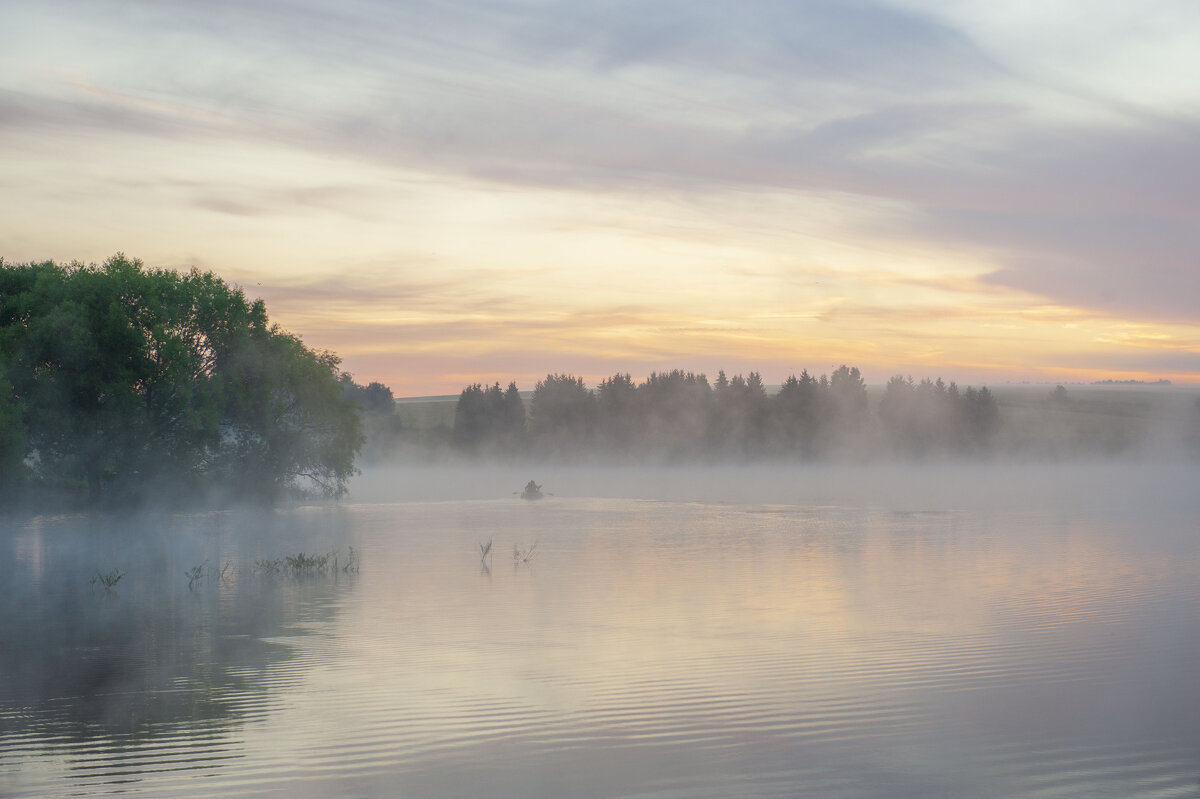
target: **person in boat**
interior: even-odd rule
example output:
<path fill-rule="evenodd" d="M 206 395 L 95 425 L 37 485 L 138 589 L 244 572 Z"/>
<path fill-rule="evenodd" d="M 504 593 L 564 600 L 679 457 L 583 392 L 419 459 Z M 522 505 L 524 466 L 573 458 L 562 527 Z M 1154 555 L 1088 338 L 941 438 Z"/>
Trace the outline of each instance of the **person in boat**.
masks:
<path fill-rule="evenodd" d="M 524 493 L 529 494 L 535 494 L 540 492 L 541 486 L 537 484 L 531 479 L 524 489 Z"/>

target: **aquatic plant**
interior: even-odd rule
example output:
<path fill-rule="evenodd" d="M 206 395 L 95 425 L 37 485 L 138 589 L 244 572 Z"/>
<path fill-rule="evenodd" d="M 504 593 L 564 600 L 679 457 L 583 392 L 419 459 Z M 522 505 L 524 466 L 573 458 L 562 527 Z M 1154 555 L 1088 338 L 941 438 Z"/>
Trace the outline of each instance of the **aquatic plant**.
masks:
<path fill-rule="evenodd" d="M 220 568 L 216 570 L 208 567 L 208 559 L 202 563 L 184 571 L 184 576 L 188 578 L 188 589 L 194 589 L 196 583 L 202 580 L 206 577 L 210 577 L 223 584 L 227 583 L 235 572 L 235 568 L 232 562 L 227 560 L 223 562 Z"/>
<path fill-rule="evenodd" d="M 255 567 L 255 571 L 265 575 L 273 575 L 279 573 L 283 568 L 283 558 L 276 558 L 265 560 L 256 560 Z"/>
<path fill-rule="evenodd" d="M 524 564 L 528 564 L 534 556 L 537 545 L 536 541 L 527 548 L 522 548 L 519 544 L 514 544 L 513 549 L 514 565 Z"/>
<path fill-rule="evenodd" d="M 106 591 L 110 591 L 121 579 L 125 574 L 118 569 L 114 569 L 104 574 L 97 569 L 95 576 L 89 581 L 91 585 L 96 585 L 98 582 Z"/>
<path fill-rule="evenodd" d="M 301 552 L 294 556 L 284 556 L 284 570 L 296 576 L 326 573 L 331 559 L 331 554 L 308 554 Z"/>
<path fill-rule="evenodd" d="M 306 576 L 335 574 L 339 572 L 347 574 L 359 573 L 361 556 L 353 547 L 349 547 L 344 560 L 336 549 L 324 554 L 300 552 L 294 555 L 256 561 L 254 571 L 263 575 L 270 576 L 282 574 L 289 576 Z"/>
<path fill-rule="evenodd" d="M 340 571 L 344 573 L 359 573 L 360 555 L 351 545 L 348 549 L 348 555 L 345 563 L 341 565 Z M 335 551 L 334 556 L 334 568 L 338 571 L 338 561 Z"/>
<path fill-rule="evenodd" d="M 491 552 L 493 542 L 490 538 L 486 543 L 481 542 L 479 545 L 481 553 L 481 562 L 487 559 Z"/>
<path fill-rule="evenodd" d="M 203 578 L 205 572 L 205 568 L 207 564 L 207 560 L 202 563 L 190 569 L 185 570 L 184 574 L 189 580 L 188 586 L 191 590 L 195 583 Z"/>

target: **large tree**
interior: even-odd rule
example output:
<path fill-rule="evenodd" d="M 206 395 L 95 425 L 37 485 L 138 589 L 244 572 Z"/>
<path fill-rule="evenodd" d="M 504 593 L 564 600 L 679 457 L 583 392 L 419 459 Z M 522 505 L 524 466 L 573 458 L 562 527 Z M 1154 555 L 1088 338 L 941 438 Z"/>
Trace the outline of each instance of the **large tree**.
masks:
<path fill-rule="evenodd" d="M 354 404 L 343 397 L 336 356 L 310 351 L 300 340 L 268 322 L 265 307 L 210 273 L 147 269 L 140 261 L 117 255 L 100 265 L 37 263 L 11 265 L 0 262 L 0 390 L 8 394 L 8 410 L 0 416 L 0 484 L 35 483 L 67 489 L 85 487 L 92 497 L 177 489 L 224 488 L 267 497 L 292 489 L 344 493 L 362 437 Z"/>

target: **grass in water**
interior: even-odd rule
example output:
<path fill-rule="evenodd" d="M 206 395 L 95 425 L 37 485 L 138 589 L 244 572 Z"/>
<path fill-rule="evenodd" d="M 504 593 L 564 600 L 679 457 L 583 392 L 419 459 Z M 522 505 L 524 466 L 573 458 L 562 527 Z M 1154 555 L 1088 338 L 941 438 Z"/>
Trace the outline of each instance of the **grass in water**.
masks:
<path fill-rule="evenodd" d="M 341 566 L 340 570 L 344 573 L 358 573 L 360 557 L 358 552 L 351 546 L 348 549 L 348 553 L 346 561 Z M 335 555 L 334 565 L 335 571 L 338 567 L 338 561 Z"/>
<path fill-rule="evenodd" d="M 514 565 L 528 564 L 534 556 L 537 545 L 536 540 L 532 545 L 527 548 L 522 548 L 519 544 L 514 544 L 513 549 Z"/>
<path fill-rule="evenodd" d="M 205 562 L 190 569 L 185 570 L 184 574 L 189 580 L 188 586 L 191 590 L 195 583 L 203 578 L 205 572 L 205 568 L 207 564 L 207 559 Z"/>
<path fill-rule="evenodd" d="M 331 558 L 330 554 L 319 555 L 300 552 L 296 556 L 284 556 L 284 568 L 287 573 L 297 576 L 316 574 L 322 574 L 326 572 Z"/>
<path fill-rule="evenodd" d="M 339 572 L 347 574 L 359 572 L 360 562 L 360 555 L 353 547 L 349 547 L 347 556 L 343 559 L 336 550 L 324 554 L 299 552 L 295 555 L 256 561 L 255 572 L 267 576 L 281 575 L 294 577 L 315 576 L 335 574 Z"/>
<path fill-rule="evenodd" d="M 269 576 L 276 575 L 283 569 L 283 558 L 276 558 L 265 560 L 257 560 L 255 564 L 255 571 L 261 574 Z"/>
<path fill-rule="evenodd" d="M 95 576 L 91 578 L 90 583 L 92 585 L 100 584 L 106 591 L 111 591 L 124 575 L 124 573 L 118 569 L 113 569 L 106 573 L 102 573 L 98 569 Z"/>

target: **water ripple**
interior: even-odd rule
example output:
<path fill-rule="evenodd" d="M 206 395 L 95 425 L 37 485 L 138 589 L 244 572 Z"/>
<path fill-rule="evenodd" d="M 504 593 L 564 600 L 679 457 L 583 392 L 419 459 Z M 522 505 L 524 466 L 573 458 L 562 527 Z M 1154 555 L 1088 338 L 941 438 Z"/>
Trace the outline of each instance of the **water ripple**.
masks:
<path fill-rule="evenodd" d="M 53 652 L 84 652 L 114 686 L 84 691 L 97 674 L 61 666 L 61 686 L 28 668 L 0 696 L 0 796 L 74 796 L 118 792 L 152 796 L 411 795 L 716 797 L 721 796 L 1196 796 L 1200 763 L 1200 721 L 1191 666 L 1200 656 L 1197 554 L 1159 556 L 1135 528 L 1025 514 L 892 514 L 848 508 L 792 509 L 597 501 L 530 508 L 509 503 L 423 503 L 342 513 L 366 559 L 358 580 L 273 584 L 246 576 L 213 602 L 160 602 L 152 592 L 119 600 L 136 625 L 83 594 L 83 613 L 60 617 L 48 606 L 37 619 Z M 539 540 L 538 557 L 529 564 L 477 566 L 478 539 L 505 545 Z M 84 650 L 77 641 L 81 617 L 96 625 Z M 310 512 L 297 522 L 328 526 L 330 519 Z"/>

